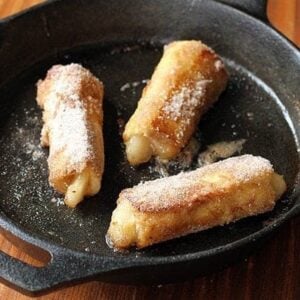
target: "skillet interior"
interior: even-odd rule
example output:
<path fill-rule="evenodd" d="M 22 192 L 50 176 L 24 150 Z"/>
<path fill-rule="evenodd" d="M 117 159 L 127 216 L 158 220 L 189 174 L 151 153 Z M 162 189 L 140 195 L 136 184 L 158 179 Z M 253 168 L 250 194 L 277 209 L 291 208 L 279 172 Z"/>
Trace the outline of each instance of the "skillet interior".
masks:
<path fill-rule="evenodd" d="M 20 227 L 31 234 L 75 250 L 108 256 L 123 255 L 114 253 L 105 243 L 105 235 L 118 194 L 123 188 L 132 186 L 143 180 L 150 180 L 159 176 L 152 168 L 153 163 L 135 169 L 131 168 L 126 161 L 118 126 L 122 120 L 127 121 L 134 110 L 144 85 L 143 80 L 149 78 L 162 53 L 161 45 L 140 44 L 126 45 L 114 45 L 86 47 L 76 51 L 71 50 L 52 57 L 31 68 L 14 80 L 2 90 L 1 117 L 0 200 L 1 210 Z M 105 97 L 104 104 L 105 124 L 104 128 L 106 164 L 102 190 L 100 194 L 86 201 L 76 209 L 72 210 L 60 204 L 62 198 L 49 187 L 47 179 L 47 150 L 40 148 L 39 143 L 41 127 L 41 113 L 35 102 L 35 84 L 38 79 L 44 77 L 46 71 L 53 63 L 79 62 L 87 67 L 105 83 Z M 279 99 L 271 90 L 252 74 L 227 58 L 227 66 L 230 72 L 230 84 L 220 100 L 207 114 L 199 125 L 199 138 L 202 150 L 214 142 L 235 140 L 243 138 L 247 140 L 241 153 L 250 153 L 270 159 L 277 171 L 284 175 L 291 191 L 297 171 L 297 150 L 293 134 L 278 103 Z M 159 245 L 138 252 L 140 256 L 167 256 L 190 253 L 211 249 L 234 242 L 276 222 L 277 218 L 288 211 L 293 204 L 291 200 L 282 200 L 271 213 L 251 218 L 226 226 L 213 229 Z M 137 252 L 133 251 L 125 255 L 136 256 Z"/>

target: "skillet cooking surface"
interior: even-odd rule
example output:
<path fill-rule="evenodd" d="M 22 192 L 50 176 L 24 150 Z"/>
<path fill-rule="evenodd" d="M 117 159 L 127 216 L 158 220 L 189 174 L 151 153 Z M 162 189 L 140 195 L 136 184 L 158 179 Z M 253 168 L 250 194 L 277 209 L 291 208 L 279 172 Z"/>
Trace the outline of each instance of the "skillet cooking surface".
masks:
<path fill-rule="evenodd" d="M 127 121 L 135 108 L 146 79 L 149 79 L 162 54 L 162 45 L 139 44 L 131 45 L 130 44 L 85 47 L 56 55 L 33 67 L 11 82 L 2 89 L 0 108 L 1 115 L 0 170 L 0 209 L 17 225 L 34 236 L 62 245 L 70 249 L 107 256 L 122 256 L 122 253 L 115 253 L 105 244 L 105 236 L 118 194 L 123 188 L 132 186 L 143 180 L 155 179 L 160 175 L 148 164 L 133 170 L 126 162 L 118 125 L 123 120 Z M 52 64 L 77 62 L 88 68 L 105 83 L 104 113 L 105 167 L 102 190 L 98 195 L 85 201 L 75 209 L 70 209 L 61 204 L 62 198 L 49 187 L 47 178 L 48 174 L 46 161 L 49 151 L 39 146 L 41 126 L 41 113 L 35 101 L 36 89 L 35 84 L 39 78 L 44 78 L 47 70 Z M 291 192 L 297 171 L 298 155 L 294 137 L 279 100 L 271 89 L 244 68 L 225 58 L 230 75 L 229 85 L 217 103 L 200 122 L 198 135 L 201 145 L 200 151 L 205 150 L 206 146 L 221 141 L 230 141 L 243 138 L 247 140 L 241 153 L 249 153 L 262 156 L 270 160 L 278 173 L 283 174 Z M 284 197 L 272 212 L 256 217 L 249 218 L 223 227 L 219 227 L 151 247 L 142 251 L 131 251 L 125 256 L 169 256 L 196 252 L 212 249 L 236 241 L 272 224 L 293 205 L 292 201 Z"/>

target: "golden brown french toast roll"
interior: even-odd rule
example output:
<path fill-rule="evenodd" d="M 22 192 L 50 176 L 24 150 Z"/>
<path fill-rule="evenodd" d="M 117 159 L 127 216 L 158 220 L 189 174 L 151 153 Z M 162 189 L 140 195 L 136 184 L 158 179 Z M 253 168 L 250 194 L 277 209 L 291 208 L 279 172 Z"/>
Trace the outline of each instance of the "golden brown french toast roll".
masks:
<path fill-rule="evenodd" d="M 275 202 L 279 199 L 286 189 L 286 185 L 283 177 L 275 173 L 269 161 L 261 157 L 249 155 L 245 155 L 231 158 L 188 172 L 143 183 L 128 189 L 123 190 L 120 194 L 117 203 L 117 207 L 113 212 L 107 238 L 108 244 L 117 249 L 125 249 L 135 246 L 140 249 L 160 242 L 203 230 L 219 225 L 223 225 L 249 216 L 260 214 L 273 209 Z"/>
<path fill-rule="evenodd" d="M 86 196 L 91 196 L 95 194 L 100 190 L 102 177 L 104 166 L 104 151 L 102 127 L 103 123 L 103 111 L 102 107 L 103 95 L 103 84 L 88 70 L 78 64 L 70 64 L 68 65 L 55 65 L 49 70 L 45 79 L 41 80 L 37 83 L 37 101 L 39 105 L 43 110 L 43 119 L 44 123 L 41 136 L 41 142 L 43 146 L 49 146 L 49 156 L 48 160 L 49 176 L 49 183 L 59 192 L 65 194 L 65 203 L 71 207 L 75 207 Z"/>
<path fill-rule="evenodd" d="M 199 41 L 190 40 L 192 41 L 177 41 L 165 46 L 163 55 L 153 74 L 151 79 L 143 91 L 142 96 L 134 113 L 131 117 L 126 125 L 123 135 L 123 139 L 126 146 L 126 152 L 129 163 L 133 165 L 137 165 L 148 161 L 153 156 L 166 160 L 174 159 L 184 146 L 185 146 L 192 136 L 201 117 L 210 106 L 216 101 L 227 85 L 228 75 L 223 63 L 216 53 L 210 48 Z"/>

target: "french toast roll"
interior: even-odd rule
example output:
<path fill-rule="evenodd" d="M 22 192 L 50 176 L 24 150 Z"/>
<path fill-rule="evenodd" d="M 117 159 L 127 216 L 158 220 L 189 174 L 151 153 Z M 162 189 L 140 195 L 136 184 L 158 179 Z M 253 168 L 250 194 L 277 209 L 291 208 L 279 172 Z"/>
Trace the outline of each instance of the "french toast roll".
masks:
<path fill-rule="evenodd" d="M 126 152 L 129 163 L 133 165 L 137 165 L 148 161 L 153 156 L 166 160 L 173 159 L 187 143 L 193 134 L 200 119 L 203 114 L 218 98 L 227 85 L 228 77 L 226 70 L 223 63 L 213 50 L 199 41 L 177 41 L 165 46 L 163 55 L 153 74 L 151 79 L 144 89 L 135 111 L 127 123 L 123 135 L 123 139 L 126 146 Z"/>
<path fill-rule="evenodd" d="M 283 177 L 275 173 L 269 161 L 261 157 L 249 155 L 230 158 L 198 169 L 197 170 L 146 182 L 122 191 L 119 196 L 117 206 L 112 215 L 107 237 L 108 244 L 117 249 L 125 249 L 134 246 L 141 248 L 160 242 L 203 230 L 219 225 L 223 225 L 245 217 L 259 214 L 273 209 L 275 203 L 287 188 Z"/>
<path fill-rule="evenodd" d="M 103 84 L 88 70 L 78 64 L 71 64 L 67 65 L 55 65 L 49 70 L 45 79 L 37 82 L 37 103 L 43 110 L 43 119 L 44 123 L 41 136 L 41 144 L 44 146 L 49 146 L 49 156 L 48 160 L 49 176 L 49 183 L 59 192 L 65 194 L 65 203 L 70 207 L 75 207 L 86 196 L 91 196 L 95 194 L 100 190 L 102 177 L 104 166 L 104 152 L 102 126 L 103 124 L 103 111 L 102 107 L 103 95 Z"/>

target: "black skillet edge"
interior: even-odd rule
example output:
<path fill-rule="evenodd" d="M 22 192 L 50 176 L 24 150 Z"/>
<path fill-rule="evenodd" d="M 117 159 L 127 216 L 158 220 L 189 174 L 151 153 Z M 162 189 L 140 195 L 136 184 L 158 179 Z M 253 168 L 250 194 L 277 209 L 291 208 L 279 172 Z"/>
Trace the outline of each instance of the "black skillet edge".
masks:
<path fill-rule="evenodd" d="M 244 1 L 236 0 L 216 0 L 218 1 L 238 9 L 263 21 L 267 22 L 267 17 L 266 13 L 267 1 L 265 0 L 242 0 Z"/>

